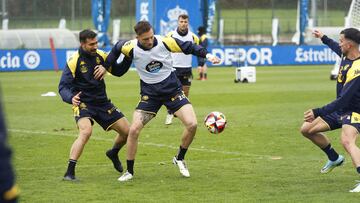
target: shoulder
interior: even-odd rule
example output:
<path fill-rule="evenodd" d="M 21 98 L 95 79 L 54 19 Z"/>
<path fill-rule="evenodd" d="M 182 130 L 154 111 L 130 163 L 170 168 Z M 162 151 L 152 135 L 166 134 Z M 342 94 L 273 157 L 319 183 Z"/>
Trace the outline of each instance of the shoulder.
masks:
<path fill-rule="evenodd" d="M 67 62 L 67 64 L 70 70 L 73 71 L 76 69 L 77 62 L 79 58 L 80 54 L 79 56 L 79 51 L 76 51 L 69 59 Z"/>
<path fill-rule="evenodd" d="M 192 37 L 195 43 L 198 44 L 199 44 L 199 37 L 195 34 L 191 32 Z"/>
<path fill-rule="evenodd" d="M 360 76 L 360 59 L 356 59 L 352 64 L 351 68 L 348 70 L 346 80 L 345 84 L 346 83 L 347 83 L 351 81 L 359 76 Z"/>
<path fill-rule="evenodd" d="M 107 53 L 102 50 L 97 49 L 97 54 L 101 56 L 105 61 L 108 55 Z"/>
<path fill-rule="evenodd" d="M 138 40 L 134 39 L 132 40 L 128 40 L 130 41 L 125 42 L 121 49 L 121 52 L 128 57 L 130 57 L 130 53 L 134 48 L 136 44 L 136 41 Z"/>
<path fill-rule="evenodd" d="M 166 37 L 170 37 L 174 35 L 175 33 L 175 31 L 170 31 L 166 36 Z"/>
<path fill-rule="evenodd" d="M 207 38 L 206 34 L 203 34 L 200 38 L 201 41 L 205 41 Z"/>

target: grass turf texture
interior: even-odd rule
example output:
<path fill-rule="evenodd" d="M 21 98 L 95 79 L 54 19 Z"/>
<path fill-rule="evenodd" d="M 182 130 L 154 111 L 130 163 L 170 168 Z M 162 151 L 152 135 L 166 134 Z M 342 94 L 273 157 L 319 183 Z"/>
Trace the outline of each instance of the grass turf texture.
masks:
<path fill-rule="evenodd" d="M 63 182 L 62 178 L 67 166 L 69 150 L 78 133 L 72 115 L 71 106 L 61 101 L 60 97 L 41 97 L 40 94 L 50 91 L 57 92 L 57 85 L 62 72 L 23 72 L 1 73 L 0 78 L 10 137 L 9 142 L 14 151 L 13 162 L 17 175 L 17 181 L 21 189 L 21 202 L 204 202 L 252 202 L 257 201 L 278 202 L 355 202 L 358 198 L 358 194 L 349 193 L 358 177 L 347 154 L 345 165 L 325 175 L 319 173 L 320 169 L 326 161 L 326 156 L 316 147 L 300 135 L 299 130 L 305 110 L 328 103 L 335 98 L 335 82 L 329 80 L 330 66 L 284 66 L 280 67 L 257 67 L 257 82 L 253 84 L 234 84 L 235 72 L 234 68 L 209 68 L 209 81 L 193 81 L 190 93 L 190 99 L 196 111 L 199 125 L 195 139 L 186 156 L 191 176 L 190 178 L 182 178 L 176 166 L 172 166 L 171 159 L 176 154 L 180 141 L 182 126 L 177 118 L 171 126 L 164 126 L 166 112 L 163 107 L 156 117 L 142 130 L 135 166 L 135 177 L 131 182 L 121 183 L 116 179 L 121 175 L 114 170 L 111 163 L 105 156 L 105 151 L 112 146 L 113 132 L 104 132 L 99 125 L 95 124 L 92 136 L 86 146 L 77 166 L 76 175 L 80 179 L 79 183 Z M 121 78 L 106 77 L 108 95 L 131 121 L 133 110 L 139 99 L 139 82 L 136 72 L 131 71 Z M 227 128 L 219 135 L 210 134 L 203 125 L 203 119 L 210 111 L 220 111 L 226 115 L 228 122 Z M 329 133 L 335 149 L 342 154 L 346 154 L 339 142 L 339 130 Z M 125 165 L 125 150 L 121 150 L 120 157 Z"/>

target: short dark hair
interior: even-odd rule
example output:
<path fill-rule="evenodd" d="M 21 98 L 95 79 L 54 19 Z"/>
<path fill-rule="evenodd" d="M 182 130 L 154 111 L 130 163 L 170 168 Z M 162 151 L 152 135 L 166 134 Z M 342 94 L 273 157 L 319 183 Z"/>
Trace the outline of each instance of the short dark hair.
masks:
<path fill-rule="evenodd" d="M 184 19 L 188 19 L 190 17 L 186 14 L 182 14 L 178 16 L 178 21 L 180 18 Z"/>
<path fill-rule="evenodd" d="M 138 36 L 142 34 L 151 30 L 152 28 L 151 24 L 147 21 L 140 21 L 134 26 L 134 30 L 135 32 Z"/>
<path fill-rule="evenodd" d="M 198 29 L 198 35 L 200 36 L 206 33 L 206 28 L 203 26 L 199 26 Z"/>
<path fill-rule="evenodd" d="M 79 38 L 80 42 L 86 42 L 86 39 L 92 39 L 96 37 L 98 35 L 95 32 L 89 29 L 84 29 L 86 30 L 82 30 L 79 34 Z"/>
<path fill-rule="evenodd" d="M 351 40 L 357 44 L 360 44 L 360 31 L 358 29 L 354 28 L 347 28 L 343 30 L 339 33 L 342 34 L 343 34 L 345 38 Z"/>

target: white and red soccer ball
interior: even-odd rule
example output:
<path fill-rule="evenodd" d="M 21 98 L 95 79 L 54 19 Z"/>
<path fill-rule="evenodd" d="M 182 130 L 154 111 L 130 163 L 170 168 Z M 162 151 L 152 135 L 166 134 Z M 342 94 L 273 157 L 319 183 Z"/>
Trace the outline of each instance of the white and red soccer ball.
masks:
<path fill-rule="evenodd" d="M 210 133 L 216 134 L 220 133 L 225 129 L 226 123 L 227 123 L 226 118 L 224 114 L 220 112 L 215 111 L 210 113 L 205 117 L 204 123 Z"/>

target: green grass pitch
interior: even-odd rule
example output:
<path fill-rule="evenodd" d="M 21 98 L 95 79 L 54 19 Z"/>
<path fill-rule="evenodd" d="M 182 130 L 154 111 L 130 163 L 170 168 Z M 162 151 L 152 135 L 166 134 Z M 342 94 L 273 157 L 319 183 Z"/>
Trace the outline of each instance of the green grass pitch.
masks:
<path fill-rule="evenodd" d="M 328 133 L 336 150 L 346 156 L 346 164 L 325 175 L 319 173 L 320 169 L 326 161 L 325 155 L 311 143 L 300 135 L 299 130 L 305 110 L 323 105 L 335 98 L 335 82 L 329 80 L 331 66 L 284 66 L 280 67 L 257 67 L 257 82 L 252 84 L 235 84 L 235 68 L 209 68 L 209 81 L 193 81 L 190 93 L 190 99 L 197 113 L 198 131 L 186 157 L 191 177 L 187 178 L 181 177 L 177 168 L 170 162 L 176 153 L 181 139 L 182 126 L 177 118 L 171 126 L 164 126 L 166 112 L 163 107 L 156 117 L 142 130 L 135 166 L 135 177 L 131 182 L 122 183 L 116 180 L 121 175 L 116 172 L 105 155 L 105 151 L 112 146 L 113 132 L 106 133 L 96 124 L 91 138 L 78 162 L 76 174 L 80 183 L 63 182 L 62 177 L 66 169 L 70 146 L 76 137 L 78 132 L 72 116 L 71 106 L 63 102 L 60 97 L 41 97 L 40 95 L 49 91 L 55 92 L 62 72 L 24 72 L 0 73 L 3 99 L 10 137 L 9 142 L 14 151 L 13 162 L 17 175 L 17 181 L 21 190 L 21 202 L 329 202 L 356 202 L 360 195 L 349 193 L 358 177 L 351 163 L 350 157 L 346 154 L 339 141 L 339 131 Z M 121 78 L 106 76 L 107 94 L 131 121 L 134 108 L 139 100 L 139 80 L 136 72 L 131 71 Z M 210 134 L 203 125 L 203 119 L 210 111 L 221 111 L 226 115 L 228 123 L 224 132 L 218 135 Z M 125 149 L 120 154 L 121 160 L 125 163 Z"/>

